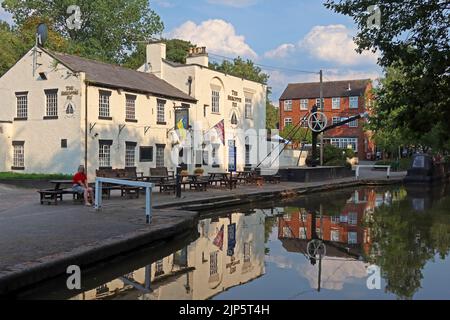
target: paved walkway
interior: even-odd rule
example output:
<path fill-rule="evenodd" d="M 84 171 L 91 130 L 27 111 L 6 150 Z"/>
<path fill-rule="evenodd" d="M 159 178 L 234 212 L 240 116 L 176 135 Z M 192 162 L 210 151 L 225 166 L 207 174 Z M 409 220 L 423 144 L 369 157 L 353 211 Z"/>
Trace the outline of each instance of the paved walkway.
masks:
<path fill-rule="evenodd" d="M 273 193 L 319 187 L 330 184 L 337 185 L 355 182 L 354 177 L 332 181 L 311 183 L 282 183 L 278 185 L 267 184 L 263 187 L 249 186 L 239 186 L 237 190 L 210 189 L 206 192 L 183 192 L 182 199 L 176 199 L 173 195 L 154 193 L 152 201 L 157 209 L 153 210 L 152 225 L 145 225 L 145 197 L 133 200 L 123 200 L 116 196 L 104 201 L 104 208 L 100 212 L 68 200 L 57 206 L 40 205 L 37 190 L 23 189 L 0 185 L 0 288 L 2 277 L 13 272 L 19 272 L 42 263 L 56 260 L 60 257 L 67 257 L 78 254 L 116 242 L 126 243 L 129 239 L 141 237 L 143 242 L 151 239 L 142 237 L 154 234 L 156 239 L 192 228 L 196 213 L 170 209 L 158 209 L 158 208 L 175 206 L 179 207 L 183 204 L 204 201 L 211 202 L 229 198 L 236 198 L 254 194 Z M 370 172 L 368 177 L 364 173 L 361 177 L 376 181 L 385 180 L 385 172 Z M 392 179 L 400 179 L 404 177 L 404 173 L 395 173 Z"/>

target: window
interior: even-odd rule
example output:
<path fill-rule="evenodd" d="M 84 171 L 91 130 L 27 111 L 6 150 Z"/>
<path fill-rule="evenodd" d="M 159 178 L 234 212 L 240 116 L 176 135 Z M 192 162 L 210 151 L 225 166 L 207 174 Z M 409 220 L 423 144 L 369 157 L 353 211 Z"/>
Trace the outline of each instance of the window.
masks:
<path fill-rule="evenodd" d="M 284 214 L 283 216 L 283 220 L 288 222 L 291 221 L 291 215 L 289 214 Z"/>
<path fill-rule="evenodd" d="M 293 124 L 292 118 L 285 118 L 284 121 L 284 125 L 285 127 L 289 126 Z"/>
<path fill-rule="evenodd" d="M 107 91 L 100 91 L 99 94 L 99 118 L 110 118 L 110 100 L 111 92 Z"/>
<path fill-rule="evenodd" d="M 339 98 L 332 98 L 332 109 L 340 109 L 341 99 Z"/>
<path fill-rule="evenodd" d="M 301 216 L 301 221 L 304 222 L 302 223 L 307 222 L 308 216 L 308 214 L 306 213 L 302 213 Z"/>
<path fill-rule="evenodd" d="M 355 96 L 357 97 L 350 97 L 349 100 L 349 105 L 350 109 L 358 109 L 359 107 L 359 97 Z"/>
<path fill-rule="evenodd" d="M 300 100 L 300 110 L 308 110 L 308 101 L 307 99 L 304 99 Z"/>
<path fill-rule="evenodd" d="M 24 164 L 24 142 L 22 141 L 13 141 L 13 165 L 12 170 L 24 170 L 25 165 Z"/>
<path fill-rule="evenodd" d="M 166 124 L 165 119 L 165 105 L 166 101 L 158 99 L 157 102 L 157 124 L 161 124 L 164 125 Z"/>
<path fill-rule="evenodd" d="M 341 215 L 340 218 L 340 223 L 347 223 L 348 221 L 348 216 L 344 215 Z"/>
<path fill-rule="evenodd" d="M 162 260 L 158 260 L 155 264 L 155 277 L 160 276 L 164 274 L 163 265 L 163 260 L 161 259 Z"/>
<path fill-rule="evenodd" d="M 26 92 L 22 92 L 24 93 L 16 93 L 16 103 L 17 111 L 16 113 L 17 119 L 26 119 L 28 115 L 28 101 L 27 96 L 28 98 L 28 93 Z"/>
<path fill-rule="evenodd" d="M 126 95 L 126 120 L 135 120 L 136 118 L 135 112 L 135 108 L 136 96 L 132 95 Z"/>
<path fill-rule="evenodd" d="M 125 167 L 130 168 L 136 167 L 136 149 L 137 143 L 133 142 L 126 142 L 125 155 Z"/>
<path fill-rule="evenodd" d="M 53 118 L 58 116 L 58 102 L 57 95 L 58 89 L 53 89 L 55 90 L 45 90 L 46 100 L 46 117 L 48 117 Z"/>
<path fill-rule="evenodd" d="M 356 120 L 358 119 L 354 120 L 348 123 L 348 126 L 352 128 L 357 128 L 358 126 L 358 120 Z"/>
<path fill-rule="evenodd" d="M 283 227 L 283 237 L 286 238 L 293 238 L 292 232 L 290 228 L 288 227 Z"/>
<path fill-rule="evenodd" d="M 333 125 L 339 123 L 341 121 L 340 117 L 333 117 L 332 119 L 332 123 Z"/>
<path fill-rule="evenodd" d="M 67 148 L 68 146 L 67 139 L 61 139 L 61 148 Z"/>
<path fill-rule="evenodd" d="M 250 98 L 245 98 L 245 118 L 248 119 L 252 119 L 253 117 L 252 103 L 252 99 Z"/>
<path fill-rule="evenodd" d="M 110 168 L 111 166 L 111 148 L 112 144 L 113 144 L 111 140 L 99 140 L 99 167 L 102 168 Z"/>
<path fill-rule="evenodd" d="M 244 243 L 244 263 L 250 263 L 251 255 L 251 242 L 247 242 L 249 243 Z"/>
<path fill-rule="evenodd" d="M 245 146 L 245 165 L 248 166 L 246 167 L 251 166 L 251 146 L 247 144 Z"/>
<path fill-rule="evenodd" d="M 220 92 L 216 90 L 212 90 L 212 110 L 210 110 L 214 113 L 220 113 Z"/>
<path fill-rule="evenodd" d="M 351 225 L 357 225 L 358 220 L 358 216 L 356 212 L 350 212 L 348 215 L 348 223 Z"/>
<path fill-rule="evenodd" d="M 284 111 L 292 111 L 292 100 L 287 100 L 285 101 L 284 102 Z"/>
<path fill-rule="evenodd" d="M 212 276 L 218 274 L 218 251 L 217 251 L 210 253 L 210 276 Z"/>
<path fill-rule="evenodd" d="M 301 127 L 304 128 L 309 128 L 308 120 L 306 119 L 302 119 L 301 122 Z"/>
<path fill-rule="evenodd" d="M 153 162 L 153 147 L 147 146 L 144 146 L 140 147 L 140 162 Z"/>
<path fill-rule="evenodd" d="M 340 222 L 340 217 L 338 216 L 331 216 L 331 223 L 334 224 L 339 224 Z"/>
<path fill-rule="evenodd" d="M 220 144 L 216 144 L 212 145 L 212 150 L 211 154 L 212 158 L 212 166 L 218 168 L 220 166 L 219 161 L 218 154 L 219 152 Z"/>
<path fill-rule="evenodd" d="M 165 145 L 156 145 L 156 167 L 159 168 L 164 167 L 165 165 Z"/>
<path fill-rule="evenodd" d="M 341 149 L 353 148 L 351 149 L 356 152 L 358 151 L 358 139 L 356 138 L 331 138 L 331 144 Z"/>
<path fill-rule="evenodd" d="M 202 163 L 204 166 L 208 166 L 209 162 L 209 153 L 207 149 L 204 149 L 203 152 L 203 156 Z"/>
<path fill-rule="evenodd" d="M 322 99 L 322 103 L 320 103 L 320 98 L 317 98 L 316 101 L 316 105 L 318 108 L 319 109 L 323 109 L 324 102 L 325 102 L 324 98 Z"/>
<path fill-rule="evenodd" d="M 305 240 L 306 238 L 307 240 L 307 231 L 306 227 L 300 227 L 299 230 L 299 239 Z"/>
<path fill-rule="evenodd" d="M 348 235 L 348 244 L 357 244 L 357 232 L 349 232 Z"/>
<path fill-rule="evenodd" d="M 331 241 L 334 242 L 339 242 L 340 240 L 340 234 L 339 230 L 332 230 L 331 233 Z"/>

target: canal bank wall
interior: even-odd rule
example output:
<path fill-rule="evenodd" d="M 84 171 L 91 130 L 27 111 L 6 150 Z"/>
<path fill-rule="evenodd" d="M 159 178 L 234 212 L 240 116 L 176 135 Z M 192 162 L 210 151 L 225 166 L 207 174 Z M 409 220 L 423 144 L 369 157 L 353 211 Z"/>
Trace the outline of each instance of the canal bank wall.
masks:
<path fill-rule="evenodd" d="M 8 232 L 2 232 L 6 225 L 0 224 L 0 253 L 0 296 L 14 295 L 15 293 L 43 283 L 54 278 L 68 276 L 67 271 L 68 266 L 77 265 L 82 270 L 88 269 L 95 265 L 159 242 L 164 243 L 185 232 L 195 230 L 198 221 L 206 212 L 231 207 L 340 189 L 363 186 L 377 186 L 402 183 L 402 179 L 398 178 L 388 179 L 358 180 L 349 178 L 335 181 L 320 182 L 305 184 L 292 184 L 268 185 L 264 187 L 251 187 L 217 193 L 196 193 L 181 199 L 170 197 L 156 199 L 154 207 L 154 217 L 150 226 L 146 226 L 141 203 L 114 203 L 101 215 L 90 210 L 88 214 L 79 207 L 48 207 L 35 205 L 36 199 L 33 194 L 33 205 L 22 207 L 15 216 L 17 223 L 22 213 L 35 210 L 33 219 L 35 223 L 16 230 L 9 230 L 9 235 L 17 240 L 7 243 Z M 66 215 L 67 220 L 63 217 L 51 222 L 51 229 L 46 222 L 60 215 Z M 40 228 L 49 229 L 44 236 L 35 231 Z M 23 236 L 27 231 L 32 232 L 30 237 Z M 79 222 L 70 221 L 69 217 Z M 40 217 L 35 213 L 40 212 Z M 8 257 L 7 262 L 3 257 Z"/>

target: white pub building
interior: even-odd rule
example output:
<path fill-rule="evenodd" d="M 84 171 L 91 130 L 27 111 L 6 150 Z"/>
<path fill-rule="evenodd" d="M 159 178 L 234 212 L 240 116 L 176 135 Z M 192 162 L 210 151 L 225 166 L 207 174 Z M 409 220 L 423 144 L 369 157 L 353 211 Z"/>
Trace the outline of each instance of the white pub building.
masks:
<path fill-rule="evenodd" d="M 204 48 L 195 48 L 190 54 L 186 64 L 177 64 L 166 60 L 166 48 L 164 43 L 148 44 L 146 64 L 138 71 L 74 56 L 52 52 L 43 48 L 38 48 L 34 64 L 33 48 L 0 78 L 0 172 L 6 171 L 32 173 L 74 173 L 79 165 L 83 164 L 87 167 L 90 180 L 95 177 L 95 170 L 102 168 L 136 168 L 138 172 L 149 173 L 149 168 L 165 167 L 174 171 L 179 163 L 191 172 L 197 168 L 203 168 L 206 172 L 240 170 L 247 166 L 255 166 L 263 157 L 258 155 L 257 145 L 266 145 L 265 123 L 266 119 L 266 85 L 218 72 L 209 68 L 208 56 Z"/>

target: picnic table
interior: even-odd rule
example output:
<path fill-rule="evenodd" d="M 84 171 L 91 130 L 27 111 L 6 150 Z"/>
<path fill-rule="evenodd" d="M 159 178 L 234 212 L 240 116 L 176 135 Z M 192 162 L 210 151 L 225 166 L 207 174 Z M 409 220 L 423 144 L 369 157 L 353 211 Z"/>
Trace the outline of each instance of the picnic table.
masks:
<path fill-rule="evenodd" d="M 54 185 L 54 188 L 42 190 L 37 191 L 40 195 L 40 202 L 42 206 L 45 203 L 49 204 L 53 204 L 57 205 L 58 201 L 63 201 L 63 194 L 72 194 L 74 200 L 78 200 L 82 198 L 78 193 L 72 190 L 73 180 L 50 180 L 50 184 Z M 62 188 L 62 186 L 68 186 L 68 188 Z"/>
<path fill-rule="evenodd" d="M 61 187 L 61 185 L 65 185 L 72 187 L 73 185 L 73 181 L 71 180 L 51 180 L 50 183 L 55 185 L 55 190 L 62 190 Z"/>
<path fill-rule="evenodd" d="M 219 173 L 215 172 L 217 173 L 209 173 L 209 182 L 211 185 L 216 184 L 214 185 L 220 184 L 220 186 L 226 186 L 232 188 L 236 188 L 237 186 L 237 179 L 232 177 L 232 173 Z"/>

